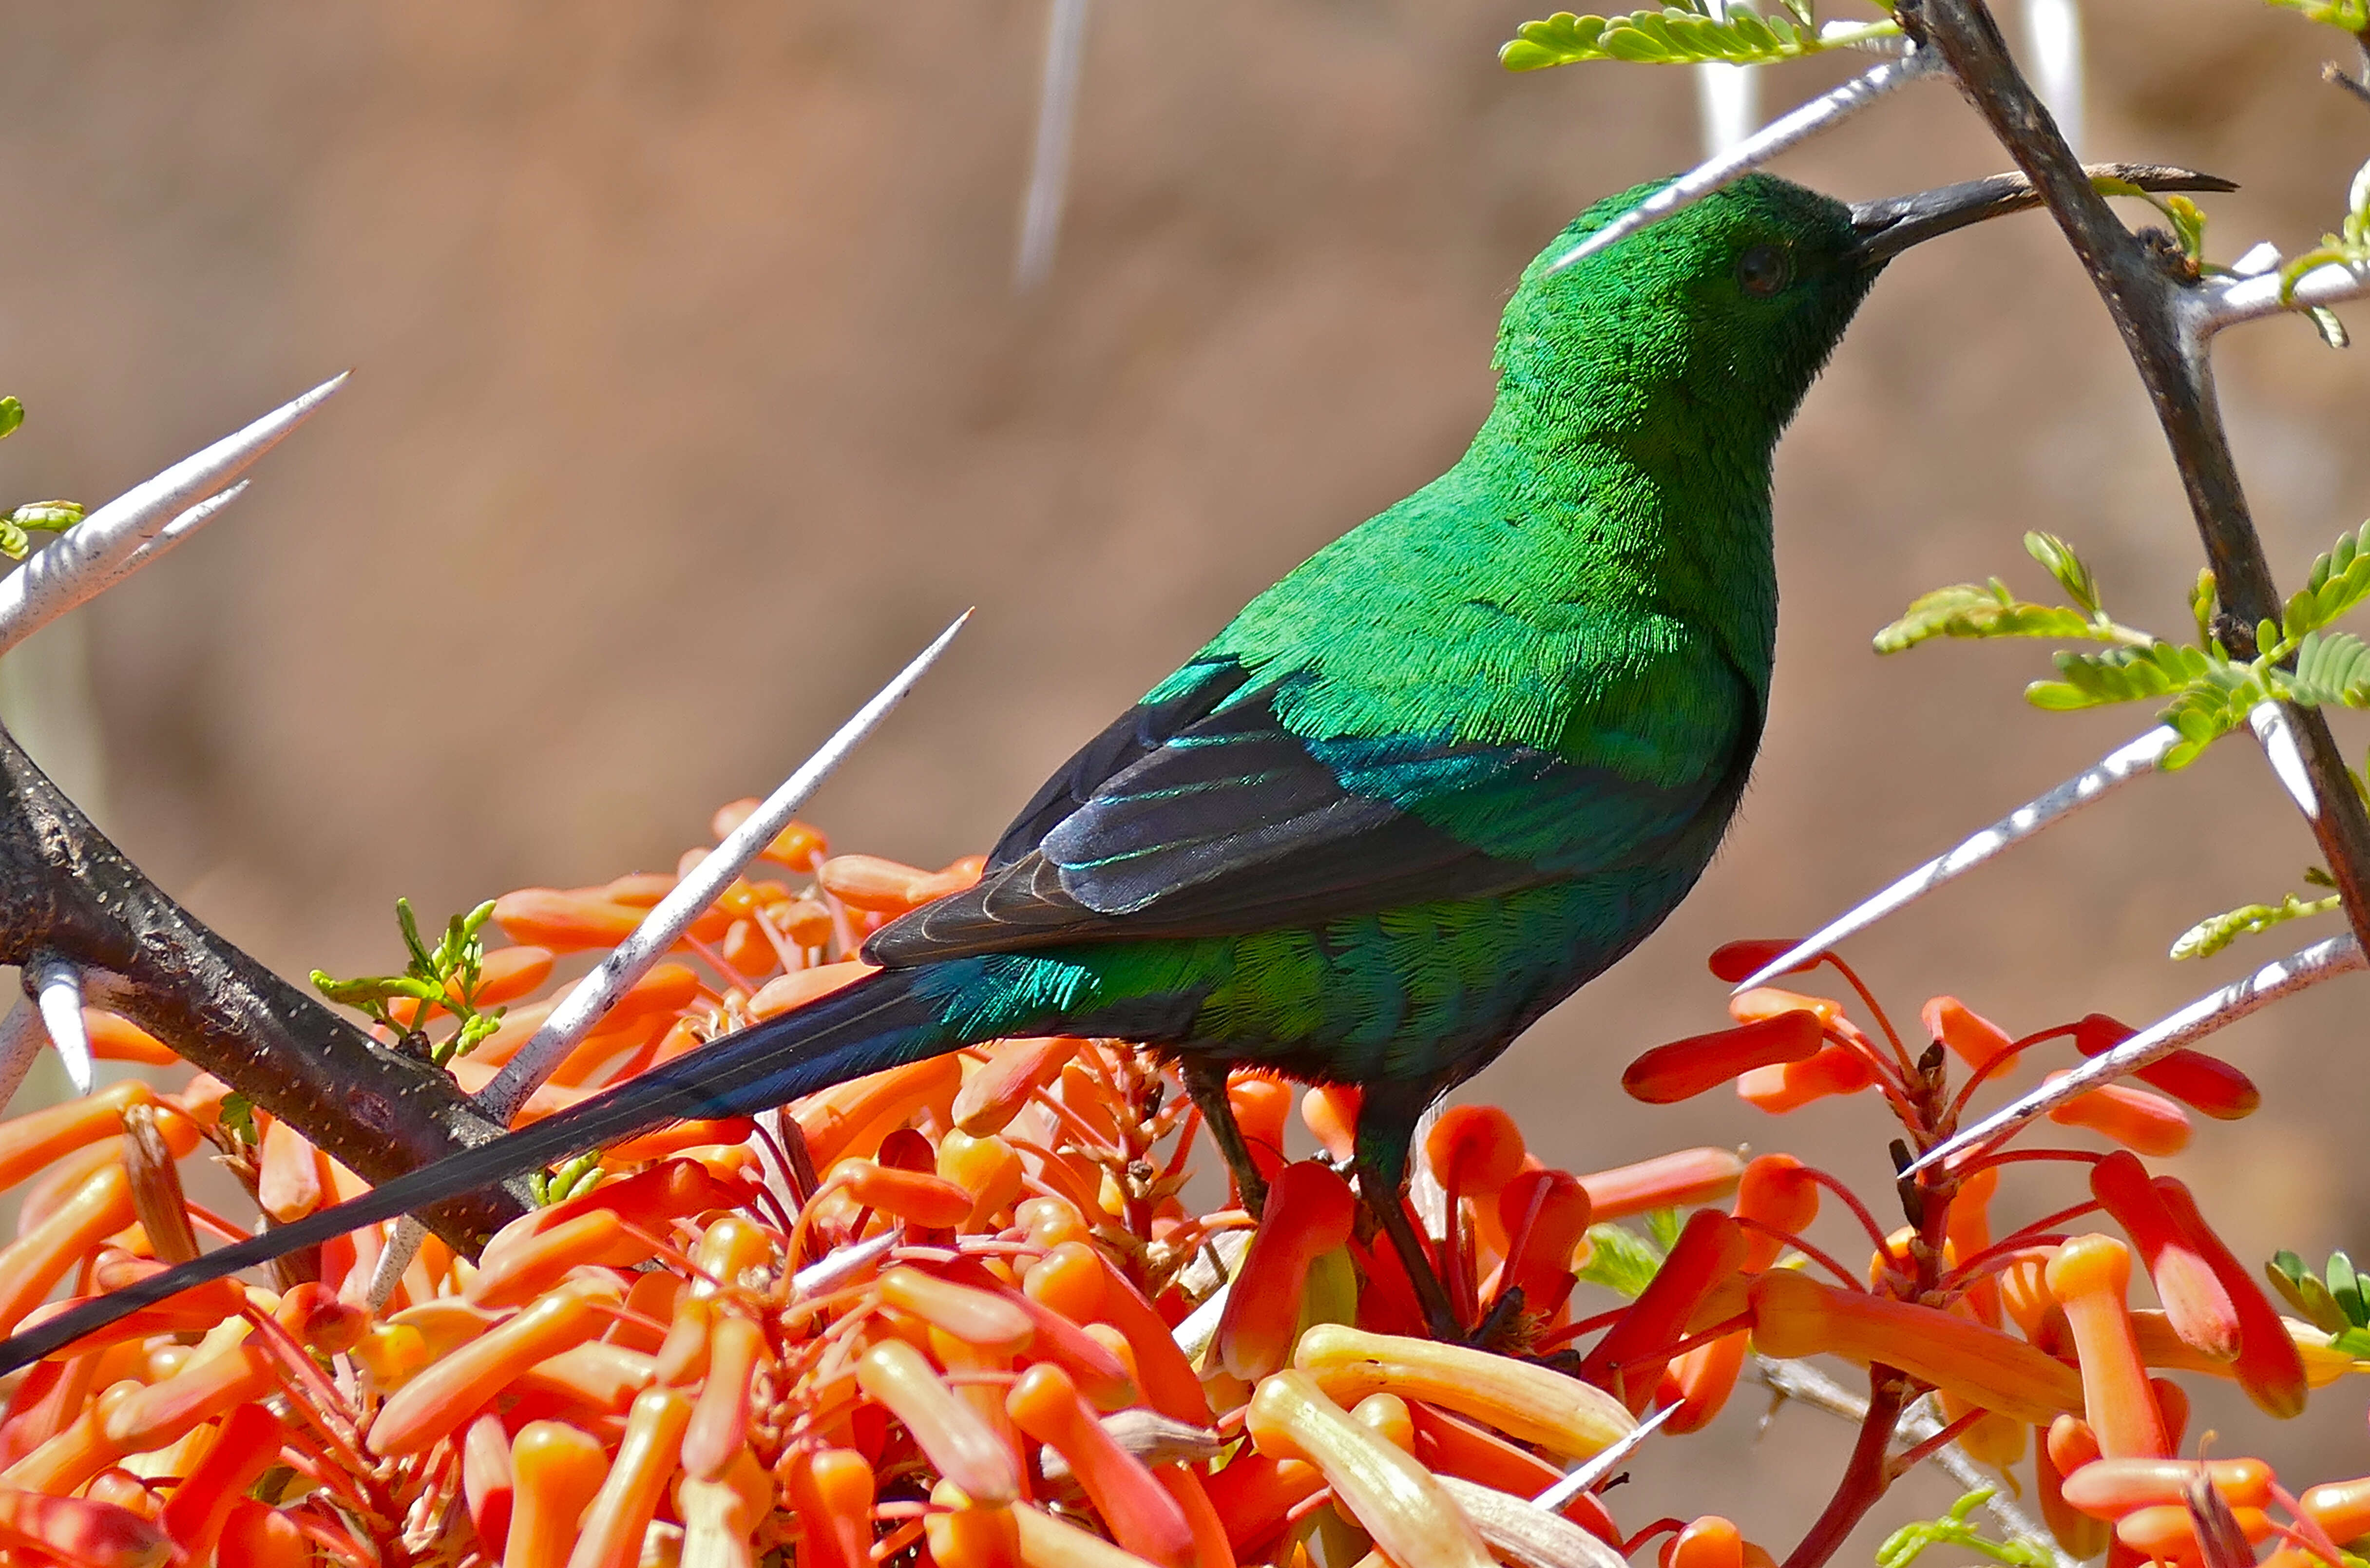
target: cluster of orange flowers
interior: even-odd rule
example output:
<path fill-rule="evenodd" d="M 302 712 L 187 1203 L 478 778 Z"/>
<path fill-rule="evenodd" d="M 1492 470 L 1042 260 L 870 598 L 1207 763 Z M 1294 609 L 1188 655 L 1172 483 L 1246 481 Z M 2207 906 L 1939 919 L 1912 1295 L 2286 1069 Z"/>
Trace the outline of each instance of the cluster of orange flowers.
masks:
<path fill-rule="evenodd" d="M 1531 1502 L 1660 1410 L 1666 1435 L 1696 1430 L 1718 1413 L 1754 1352 L 1889 1366 L 1900 1392 L 1938 1391 L 1947 1441 L 2003 1468 L 2031 1447 L 2042 1509 L 2064 1548 L 2214 1563 L 2272 1536 L 2296 1563 L 2370 1529 L 2370 1480 L 2288 1495 L 2255 1459 L 2179 1462 L 2186 1400 L 2152 1368 L 2235 1377 L 2275 1414 L 2353 1365 L 2313 1330 L 2281 1319 L 2170 1178 L 2150 1177 L 2133 1152 L 1995 1151 L 1916 1184 L 1910 1228 L 1889 1233 L 1840 1181 L 1789 1157 L 1700 1148 L 1582 1177 L 1544 1166 L 1501 1111 L 1463 1106 L 1440 1117 L 1419 1151 L 1443 1283 L 1493 1349 L 1432 1343 L 1391 1247 L 1367 1236 L 1342 1175 L 1356 1095 L 1237 1075 L 1229 1099 L 1271 1184 L 1261 1221 L 1190 1175 L 1202 1150 L 1198 1113 L 1157 1066 L 1118 1041 L 1009 1040 L 847 1084 L 788 1106 L 782 1124 L 688 1123 L 611 1150 L 468 1261 L 431 1239 L 382 1307 L 367 1299 L 388 1230 L 357 1232 L 262 1286 L 224 1282 L 146 1310 L 0 1387 L 0 1559 L 109 1567 L 499 1562 L 515 1568 L 938 1565 L 942 1568 L 1606 1564 L 1658 1539 L 1663 1568 L 1766 1568 L 1771 1557 L 1719 1516 L 1623 1528 L 1593 1493 Z M 175 1161 L 212 1144 L 270 1216 L 285 1220 L 361 1190 L 351 1174 L 203 1076 L 171 1093 L 136 1083 L 0 1123 L 0 1186 L 28 1182 L 17 1239 L 0 1252 L 0 1332 L 36 1319 L 61 1281 L 88 1296 L 242 1231 L 182 1193 Z M 525 1106 L 527 1119 L 856 978 L 870 928 L 978 875 L 976 861 L 931 872 L 848 855 L 793 827 Z M 1913 1060 L 1872 1001 L 1873 1039 L 1831 1000 L 1763 989 L 1737 998 L 1735 1027 L 1647 1053 L 1626 1075 L 1639 1098 L 1664 1102 L 1730 1082 L 1766 1110 L 1864 1089 L 1881 1093 L 1916 1144 L 1947 1134 L 1972 1090 L 2049 1039 L 2101 1050 L 2119 1035 L 2100 1019 L 2016 1041 L 1946 997 L 1926 1009 L 1936 1047 Z M 640 875 L 591 889 L 511 894 L 494 917 L 515 944 L 486 954 L 477 1003 L 515 1005 L 455 1073 L 475 1089 L 535 1031 L 557 965 L 618 942 L 674 879 Z M 2254 1091 L 2226 1065 L 2189 1055 L 2059 1113 L 2153 1157 L 2186 1140 L 2185 1112 L 2243 1115 Z M 1637 1296 L 1593 1311 L 1575 1286 L 1621 1217 L 1694 1207 Z M 2088 1163 L 2091 1200 L 1997 1238 L 1986 1217 L 2002 1167 L 2041 1159 Z M 1867 1231 L 1874 1260 L 1857 1276 L 1803 1235 L 1829 1197 Z M 99 1055 L 167 1066 L 171 1052 L 119 1020 L 89 1015 Z M 1293 1113 L 1330 1159 L 1284 1159 Z M 2135 1251 L 2162 1308 L 2127 1305 Z M 2066 1234 L 2099 1209 L 2130 1238 Z M 1742 974 L 1766 949 L 1741 944 L 1713 967 Z M 1953 1092 L 1944 1044 L 1973 1070 Z M 2225 1506 L 2192 1505 L 2201 1476 Z"/>

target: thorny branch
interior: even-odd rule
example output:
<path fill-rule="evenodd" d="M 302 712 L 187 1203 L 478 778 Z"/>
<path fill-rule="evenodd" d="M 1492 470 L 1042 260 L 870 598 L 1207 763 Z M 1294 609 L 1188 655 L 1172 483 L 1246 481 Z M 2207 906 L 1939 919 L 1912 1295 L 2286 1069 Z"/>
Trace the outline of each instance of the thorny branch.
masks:
<path fill-rule="evenodd" d="M 2255 656 L 2255 626 L 2280 614 L 2281 603 L 2239 480 L 2216 398 L 2205 344 L 2182 300 L 2193 282 L 2177 274 L 2163 253 L 2123 225 L 2090 183 L 2051 116 L 2013 63 L 1985 0 L 1903 0 L 1898 9 L 1905 29 L 1938 50 L 1969 100 L 2036 186 L 2108 306 L 2157 412 L 2219 590 L 2224 613 L 2215 633 L 2238 659 Z M 2318 805 L 2309 821 L 2357 940 L 2370 951 L 2370 820 L 2321 712 L 2287 708 Z"/>
<path fill-rule="evenodd" d="M 100 834 L 0 726 L 0 962 L 33 969 L 44 959 L 62 958 L 82 971 L 86 997 L 136 1022 L 201 1069 L 224 1080 L 365 1179 L 377 1183 L 502 1132 L 441 1070 L 372 1040 L 190 917 Z M 438 1233 L 466 1251 L 524 1207 L 517 1195 L 489 1191 L 424 1216 Z"/>

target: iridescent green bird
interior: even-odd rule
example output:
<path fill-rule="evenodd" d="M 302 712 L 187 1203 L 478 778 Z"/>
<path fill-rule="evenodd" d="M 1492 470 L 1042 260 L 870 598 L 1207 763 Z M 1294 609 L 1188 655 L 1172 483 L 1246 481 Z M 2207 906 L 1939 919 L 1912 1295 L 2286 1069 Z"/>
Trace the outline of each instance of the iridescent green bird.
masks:
<path fill-rule="evenodd" d="M 1490 1063 L 1531 1022 L 1651 934 L 1695 884 L 1736 811 L 1766 720 L 1778 613 L 1770 505 L 1772 449 L 1887 259 L 1912 242 L 2031 202 L 2019 180 L 1991 180 L 1857 209 L 1771 177 L 1753 176 L 1575 265 L 1556 259 L 1657 188 L 1646 185 L 1592 207 L 1526 271 L 1502 318 L 1495 404 L 1467 453 L 1442 477 L 1315 554 L 1079 752 L 1018 814 L 979 883 L 880 930 L 865 950 L 882 972 L 512 1135 L 53 1320 L 0 1348 L 11 1366 L 188 1284 L 530 1170 L 674 1119 L 749 1113 L 849 1078 L 1005 1034 L 1125 1036 L 1175 1057 L 1252 1198 L 1258 1186 L 1225 1105 L 1224 1070 L 1246 1063 L 1363 1090 L 1355 1155 L 1362 1189 L 1444 1333 L 1458 1328 L 1398 1198 L 1417 1117 L 1434 1098 Z"/>

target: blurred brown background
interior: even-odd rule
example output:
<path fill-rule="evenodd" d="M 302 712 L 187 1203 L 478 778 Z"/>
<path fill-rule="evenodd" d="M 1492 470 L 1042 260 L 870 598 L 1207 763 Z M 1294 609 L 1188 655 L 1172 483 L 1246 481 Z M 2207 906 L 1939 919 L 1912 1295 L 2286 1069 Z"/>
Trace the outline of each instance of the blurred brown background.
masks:
<path fill-rule="evenodd" d="M 432 917 L 505 889 L 670 866 L 720 801 L 766 790 L 957 609 L 980 607 L 948 662 L 811 810 L 840 844 L 933 865 L 984 846 L 1047 770 L 1290 564 L 1452 461 L 1487 406 L 1493 318 L 1521 265 L 1583 203 L 1695 156 L 1694 87 L 1682 73 L 1604 65 L 1511 77 L 1492 53 L 1530 6 L 1338 0 L 1096 7 L 1065 231 L 1049 283 L 1018 298 L 1008 282 L 1045 18 L 1039 0 L 892 9 L 861 3 L 477 6 L 6 8 L 0 378 L 32 411 L 0 467 L 6 496 L 104 498 L 344 365 L 358 375 L 210 533 L 19 655 L 8 680 L 28 744 L 82 787 L 127 850 L 207 920 L 290 974 L 391 966 L 398 893 Z M 2123 617 L 2177 631 L 2198 551 L 2157 430 L 2100 306 L 2046 221 L 2026 217 L 1924 249 L 1893 269 L 1781 452 L 1777 498 L 1786 609 L 1771 737 L 1743 822 L 1694 901 L 1640 953 L 1538 1028 L 1480 1082 L 1558 1161 L 1601 1166 L 1697 1140 L 1790 1147 L 1879 1183 L 1884 1130 L 1863 1102 L 1774 1124 L 1725 1097 L 1645 1114 L 1614 1098 L 1623 1059 L 1721 1017 L 1701 955 L 1728 937 L 1800 930 L 2146 726 L 2143 713 L 2046 717 L 2019 700 L 2040 651 L 1947 645 L 1879 662 L 1867 637 L 1923 588 L 1996 571 L 2037 592 L 2021 530 L 2060 531 L 2089 551 Z M 2273 935 L 2204 967 L 2167 963 L 2166 944 L 2199 915 L 2294 886 L 2312 844 L 2256 756 L 2236 741 L 2176 781 L 2151 783 L 1893 923 L 1853 952 L 1904 1018 L 1946 989 L 2019 1031 L 2098 1008 L 2142 1020 L 2305 939 Z M 2339 36 L 2244 0 L 2089 0 L 2088 155 L 2186 160 L 2246 182 L 2212 204 L 2217 257 L 2268 236 L 2293 253 L 2334 224 L 2370 118 L 2316 77 Z M 2225 1037 L 2270 1093 L 2255 1123 L 2204 1126 L 2182 1165 L 2245 1255 L 2363 1243 L 2370 1203 L 2351 1178 L 2365 982 L 2349 980 Z M 2363 363 L 2276 322 L 2224 347 L 2223 390 L 2262 527 L 2284 580 L 2370 504 Z M 1754 1458 L 1749 1390 L 1715 1437 L 1645 1463 L 1623 1516 L 1718 1503 L 1782 1551 L 1840 1454 L 1845 1429 L 1799 1411 Z M 1779 167 L 1838 195 L 1886 194 L 2005 167 L 1968 110 L 1941 85 L 1920 86 Z M 2361 1394 L 2340 1389 L 2273 1453 L 2315 1447 L 2314 1477 L 2364 1470 Z M 86 667 L 103 761 L 58 723 Z M 1769 74 L 1778 108 L 1841 74 L 1823 61 Z M 2213 1407 L 2236 1452 L 2261 1447 L 2259 1418 Z M 2054 1175 L 2021 1186 L 2032 1213 L 2065 1201 Z"/>

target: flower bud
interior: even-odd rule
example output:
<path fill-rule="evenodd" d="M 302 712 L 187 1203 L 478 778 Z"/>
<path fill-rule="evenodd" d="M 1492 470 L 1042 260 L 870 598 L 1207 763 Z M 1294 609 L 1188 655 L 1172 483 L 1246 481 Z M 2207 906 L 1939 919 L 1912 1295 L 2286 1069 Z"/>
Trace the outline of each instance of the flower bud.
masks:
<path fill-rule="evenodd" d="M 1246 1412 L 1245 1432 L 1263 1455 L 1311 1463 L 1321 1471 L 1340 1505 L 1372 1537 L 1378 1550 L 1395 1562 L 1436 1568 L 1493 1568 L 1493 1560 L 1468 1521 L 1432 1475 L 1409 1456 L 1355 1421 L 1306 1372 L 1283 1371 L 1261 1380 Z"/>
<path fill-rule="evenodd" d="M 1789 1270 L 1773 1270 L 1755 1277 L 1751 1287 L 1754 1343 L 1764 1354 L 1788 1359 L 1824 1352 L 1896 1367 L 1984 1408 L 2038 1425 L 2082 1405 L 2082 1383 L 2072 1369 L 2020 1340 L 1945 1310 L 1833 1287 Z"/>
<path fill-rule="evenodd" d="M 1734 1221 L 1720 1210 L 1706 1208 L 1692 1214 L 1668 1256 L 1639 1297 L 1581 1362 L 1580 1377 L 1620 1397 L 1633 1415 L 1643 1409 L 1655 1391 L 1667 1362 L 1652 1353 L 1684 1336 L 1689 1317 L 1716 1285 L 1739 1272 L 1746 1255 L 1745 1237 Z"/>
<path fill-rule="evenodd" d="M 2108 1082 L 2049 1111 L 2050 1119 L 2061 1124 L 2088 1128 L 2144 1155 L 2159 1158 L 2180 1152 L 2190 1142 L 2191 1124 L 2180 1106 L 2154 1092 Z M 2049 1075 L 2048 1082 L 2065 1076 L 2061 1072 Z"/>
<path fill-rule="evenodd" d="M 996 1042 L 986 1062 L 965 1079 L 952 1104 L 953 1125 L 967 1134 L 979 1138 L 1000 1133 L 1038 1091 L 1053 1082 L 1074 1057 L 1083 1042 L 1074 1037 L 1035 1037 Z"/>
<path fill-rule="evenodd" d="M 1805 1061 L 1822 1049 L 1825 1042 L 1822 1021 L 1814 1012 L 1789 1009 L 1731 1029 L 1696 1036 L 1651 1049 L 1630 1063 L 1623 1076 L 1623 1088 L 1634 1099 L 1655 1104 L 1675 1103 L 1708 1090 L 1752 1070 Z"/>
<path fill-rule="evenodd" d="M 975 1501 L 991 1505 L 1012 1502 L 1021 1494 L 1019 1475 L 1011 1448 L 942 1380 L 917 1350 L 899 1340 L 881 1340 L 857 1359 L 857 1378 L 864 1391 L 896 1415 L 941 1475 Z"/>
<path fill-rule="evenodd" d="M 2090 1189 L 2107 1213 L 2122 1226 L 2139 1252 L 2176 1334 L 2203 1354 L 2224 1362 L 2236 1357 L 2239 1347 L 2240 1327 L 2234 1304 L 2207 1260 L 2186 1240 L 2136 1158 L 2120 1149 L 2092 1167 Z"/>
<path fill-rule="evenodd" d="M 2180 1048 L 2137 1070 L 2134 1076 L 2206 1115 L 2226 1121 L 2244 1118 L 2260 1106 L 2261 1092 L 2244 1072 L 2215 1056 Z M 2075 1042 L 2085 1057 L 2100 1056 L 2136 1032 L 2106 1015 L 2093 1013 L 2076 1026 Z"/>
<path fill-rule="evenodd" d="M 1368 1332 L 1336 1324 L 1320 1324 L 1306 1332 L 1294 1350 L 1293 1366 L 1312 1375 L 1331 1399 L 1351 1403 L 1382 1390 L 1464 1414 L 1563 1458 L 1586 1458 L 1619 1439 L 1636 1425 L 1628 1411 L 1602 1390 L 1542 1366 L 1459 1345 Z"/>
<path fill-rule="evenodd" d="M 1346 1181 L 1325 1163 L 1304 1160 L 1281 1168 L 1272 1180 L 1264 1218 L 1242 1261 L 1216 1330 L 1215 1342 L 1221 1363 L 1229 1374 L 1249 1381 L 1281 1368 L 1289 1357 L 1310 1270 L 1318 1257 L 1347 1243 L 1358 1211 L 1355 1198 Z"/>
<path fill-rule="evenodd" d="M 1725 1199 L 1735 1192 L 1745 1164 L 1733 1149 L 1697 1147 L 1623 1167 L 1582 1175 L 1578 1179 L 1589 1196 L 1595 1222 L 1607 1222 L 1664 1207 L 1680 1207 Z"/>
<path fill-rule="evenodd" d="M 1121 1546 L 1161 1568 L 1193 1568 L 1193 1532 L 1178 1503 L 1144 1465 L 1118 1444 L 1083 1401 L 1067 1375 L 1051 1365 L 1038 1365 L 1020 1377 L 1007 1396 L 1007 1412 L 1022 1431 L 1061 1455 Z"/>
<path fill-rule="evenodd" d="M 1876 1081 L 1874 1072 L 1859 1051 L 1830 1043 L 1802 1061 L 1753 1068 L 1738 1078 L 1737 1095 L 1759 1109 L 1771 1113 L 1784 1113 L 1824 1098 L 1852 1094 L 1871 1087 Z"/>

